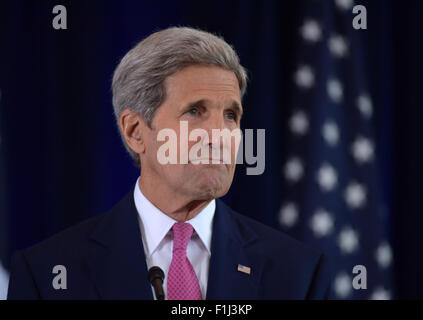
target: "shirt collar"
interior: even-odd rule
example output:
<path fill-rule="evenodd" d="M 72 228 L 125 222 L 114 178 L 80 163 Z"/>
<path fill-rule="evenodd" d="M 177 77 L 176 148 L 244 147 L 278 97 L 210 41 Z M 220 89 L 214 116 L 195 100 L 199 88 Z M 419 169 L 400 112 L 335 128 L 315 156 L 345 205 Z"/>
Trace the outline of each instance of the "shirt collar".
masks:
<path fill-rule="evenodd" d="M 198 235 L 210 256 L 211 253 L 211 243 L 212 233 L 213 221 L 216 205 L 214 198 L 213 200 L 208 203 L 206 207 L 205 207 L 193 218 L 185 222 L 190 223 L 193 227 L 195 231 Z"/>
<path fill-rule="evenodd" d="M 140 221 L 141 231 L 144 242 L 146 254 L 149 258 L 154 252 L 160 243 L 167 234 L 173 225 L 177 221 L 168 216 L 150 202 L 142 193 L 139 186 L 139 177 L 134 188 L 134 197 L 135 205 L 139 215 Z M 214 199 L 194 217 L 186 222 L 191 224 L 201 240 L 210 256 L 211 250 L 212 224 L 216 206 Z"/>

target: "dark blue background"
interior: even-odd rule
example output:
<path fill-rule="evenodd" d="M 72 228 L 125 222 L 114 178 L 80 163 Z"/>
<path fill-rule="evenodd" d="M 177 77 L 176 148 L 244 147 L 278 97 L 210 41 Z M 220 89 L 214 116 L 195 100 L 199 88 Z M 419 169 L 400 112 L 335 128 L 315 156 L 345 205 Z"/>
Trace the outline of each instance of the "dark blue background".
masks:
<path fill-rule="evenodd" d="M 11 252 L 31 245 L 67 227 L 110 208 L 132 188 L 139 173 L 133 166 L 120 141 L 112 109 L 110 84 L 113 71 L 120 59 L 133 45 L 152 32 L 172 25 L 187 25 L 218 33 L 234 46 L 240 56 L 242 64 L 249 70 L 251 79 L 244 103 L 245 117 L 241 125 L 245 128 L 266 128 L 266 171 L 261 176 L 245 176 L 245 167 L 239 166 L 233 185 L 225 200 L 235 209 L 269 225 L 276 226 L 275 215 L 279 208 L 281 155 L 284 138 L 282 131 L 287 119 L 286 107 L 291 88 L 291 76 L 295 67 L 295 54 L 292 49 L 298 35 L 297 27 L 303 1 L 251 1 L 1 1 L 0 6 L 0 41 L 1 139 L 4 164 L 1 179 L 7 185 L 0 198 L 0 253 L 7 266 Z M 368 76 L 375 107 L 375 124 L 381 160 L 380 169 L 391 214 L 397 296 L 401 298 L 422 298 L 423 276 L 422 238 L 423 215 L 420 207 L 423 194 L 422 173 L 423 42 L 422 37 L 423 1 L 362 0 L 355 3 L 365 4 L 368 10 L 369 28 L 366 32 L 363 50 L 364 62 L 372 71 Z M 68 13 L 68 30 L 52 29 L 52 8 L 57 4 L 65 5 Z"/>

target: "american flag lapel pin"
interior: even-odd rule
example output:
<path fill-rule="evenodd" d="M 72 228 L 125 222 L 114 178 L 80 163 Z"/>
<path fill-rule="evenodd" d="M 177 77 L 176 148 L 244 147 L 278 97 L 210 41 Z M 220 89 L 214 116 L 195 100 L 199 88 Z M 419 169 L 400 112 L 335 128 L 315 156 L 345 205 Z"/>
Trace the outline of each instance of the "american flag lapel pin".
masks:
<path fill-rule="evenodd" d="M 251 268 L 250 267 L 239 264 L 238 263 L 237 271 L 250 275 L 251 271 Z"/>

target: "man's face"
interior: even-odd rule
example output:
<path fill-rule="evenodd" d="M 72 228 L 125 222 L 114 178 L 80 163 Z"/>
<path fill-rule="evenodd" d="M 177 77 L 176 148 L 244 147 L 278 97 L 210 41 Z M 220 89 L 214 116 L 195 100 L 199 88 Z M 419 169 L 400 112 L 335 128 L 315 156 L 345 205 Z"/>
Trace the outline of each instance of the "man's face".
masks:
<path fill-rule="evenodd" d="M 145 151 L 141 156 L 141 178 L 154 179 L 153 185 L 160 185 L 165 184 L 167 190 L 194 200 L 203 200 L 221 197 L 227 193 L 232 182 L 236 163 L 236 153 L 238 146 L 234 138 L 227 140 L 221 138 L 213 139 L 212 134 L 213 129 L 226 129 L 230 131 L 240 128 L 240 121 L 242 110 L 238 80 L 233 72 L 215 66 L 200 66 L 196 65 L 187 67 L 168 77 L 165 82 L 166 92 L 165 100 L 155 113 L 151 126 L 152 130 L 147 129 L 147 134 L 143 134 L 145 145 Z M 203 147 L 209 149 L 209 164 L 193 164 L 190 157 L 187 163 L 183 164 L 179 162 L 181 149 L 180 138 L 181 133 L 180 126 L 180 121 L 186 121 L 188 125 L 188 138 L 191 131 L 195 129 L 203 129 L 207 134 L 207 138 L 201 136 L 195 141 L 187 141 L 188 153 L 195 144 L 200 142 Z M 177 135 L 178 164 L 160 164 L 157 158 L 158 148 L 166 142 L 156 140 L 159 131 L 166 128 L 174 130 Z M 220 160 L 223 160 L 223 153 L 230 150 L 230 163 L 222 161 L 216 165 L 212 163 L 213 156 L 211 155 L 220 149 Z"/>

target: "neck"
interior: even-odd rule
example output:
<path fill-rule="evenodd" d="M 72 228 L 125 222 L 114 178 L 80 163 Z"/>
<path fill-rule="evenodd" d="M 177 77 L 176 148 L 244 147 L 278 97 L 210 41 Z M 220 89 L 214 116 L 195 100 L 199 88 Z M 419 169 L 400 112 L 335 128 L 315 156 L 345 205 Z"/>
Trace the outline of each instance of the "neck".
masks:
<path fill-rule="evenodd" d="M 209 204 L 212 199 L 193 199 L 183 195 L 170 192 L 165 188 L 157 186 L 154 186 L 145 182 L 141 177 L 138 182 L 138 186 L 145 197 L 162 212 L 173 219 L 179 222 L 183 222 L 193 218 L 204 208 Z"/>

